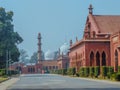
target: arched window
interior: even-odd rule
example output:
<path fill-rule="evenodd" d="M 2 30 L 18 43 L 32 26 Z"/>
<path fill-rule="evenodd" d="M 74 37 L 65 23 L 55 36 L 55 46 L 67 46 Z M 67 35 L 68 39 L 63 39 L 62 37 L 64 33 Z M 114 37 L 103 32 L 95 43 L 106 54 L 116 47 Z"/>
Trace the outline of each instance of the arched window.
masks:
<path fill-rule="evenodd" d="M 106 66 L 106 55 L 104 51 L 103 50 L 102 57 L 102 66 Z"/>
<path fill-rule="evenodd" d="M 30 72 L 30 68 L 28 68 L 28 72 Z"/>
<path fill-rule="evenodd" d="M 98 51 L 96 54 L 96 66 L 100 66 L 100 55 Z"/>
<path fill-rule="evenodd" d="M 118 53 L 116 49 L 115 52 L 115 71 L 118 71 Z"/>
<path fill-rule="evenodd" d="M 95 38 L 95 34 L 96 34 L 94 30 L 93 32 L 93 38 Z"/>
<path fill-rule="evenodd" d="M 92 51 L 90 54 L 90 66 L 93 66 L 94 64 L 94 53 Z"/>
<path fill-rule="evenodd" d="M 33 72 L 35 72 L 35 68 L 33 66 Z"/>

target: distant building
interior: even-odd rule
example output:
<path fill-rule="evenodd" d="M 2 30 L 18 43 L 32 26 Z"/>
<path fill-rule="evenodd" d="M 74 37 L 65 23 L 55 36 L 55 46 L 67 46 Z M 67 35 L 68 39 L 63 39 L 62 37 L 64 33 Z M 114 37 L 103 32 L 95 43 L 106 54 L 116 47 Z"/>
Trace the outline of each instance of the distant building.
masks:
<path fill-rule="evenodd" d="M 68 55 L 69 49 L 69 45 L 66 43 L 65 43 L 60 47 L 59 51 L 59 55 L 58 56 L 60 57 L 57 58 L 58 64 L 57 62 L 58 66 L 58 69 L 68 69 L 69 67 L 69 59 Z"/>
<path fill-rule="evenodd" d="M 44 60 L 43 55 L 43 53 L 41 49 L 41 35 L 39 32 L 38 37 L 38 54 L 37 52 L 38 56 L 38 60 L 37 63 L 26 63 L 28 64 L 20 63 L 14 63 L 10 68 L 15 70 L 19 70 L 20 72 L 25 74 L 36 73 L 46 73 L 52 70 L 57 70 L 58 68 L 57 63 L 57 59 L 54 59 L 58 57 L 54 55 L 56 53 L 49 51 L 48 50 L 45 54 L 45 59 L 47 60 Z"/>

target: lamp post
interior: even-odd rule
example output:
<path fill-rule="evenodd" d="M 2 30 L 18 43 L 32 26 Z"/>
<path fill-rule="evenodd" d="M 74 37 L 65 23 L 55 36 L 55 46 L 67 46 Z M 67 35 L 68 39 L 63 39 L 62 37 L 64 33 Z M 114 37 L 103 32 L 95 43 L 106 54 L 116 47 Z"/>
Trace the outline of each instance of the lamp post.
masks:
<path fill-rule="evenodd" d="M 6 75 L 8 75 L 8 72 L 9 68 L 8 70 L 9 66 L 11 66 L 12 61 L 13 62 L 11 59 L 11 55 L 10 51 L 7 50 L 6 53 Z M 9 73 L 11 76 L 11 71 Z"/>
<path fill-rule="evenodd" d="M 8 75 L 8 49 L 6 52 L 6 75 Z"/>
<path fill-rule="evenodd" d="M 12 70 L 11 69 L 13 61 L 10 59 L 9 62 L 9 69 L 10 77 L 12 73 L 11 74 Z"/>

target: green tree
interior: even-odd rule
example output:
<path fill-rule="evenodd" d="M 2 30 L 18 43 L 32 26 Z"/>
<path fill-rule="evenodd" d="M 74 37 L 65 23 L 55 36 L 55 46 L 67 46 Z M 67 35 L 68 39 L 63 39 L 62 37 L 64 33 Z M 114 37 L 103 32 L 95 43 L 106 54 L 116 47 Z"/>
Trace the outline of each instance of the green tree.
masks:
<path fill-rule="evenodd" d="M 37 52 L 34 52 L 32 56 L 31 55 L 30 63 L 36 63 L 38 59 L 37 56 Z"/>
<path fill-rule="evenodd" d="M 27 53 L 24 49 L 20 49 L 20 54 L 19 61 L 24 63 L 28 63 L 30 61 L 26 58 L 28 58 L 28 54 Z"/>
<path fill-rule="evenodd" d="M 6 51 L 9 51 L 10 52 L 12 61 L 18 61 L 19 55 L 20 55 L 19 51 L 17 47 L 17 45 L 21 43 L 23 40 L 17 32 L 14 32 L 14 25 L 12 24 L 13 18 L 12 20 L 13 14 L 13 12 L 12 11 L 6 12 L 4 8 L 1 7 L 0 10 L 0 68 L 5 68 L 6 60 Z"/>

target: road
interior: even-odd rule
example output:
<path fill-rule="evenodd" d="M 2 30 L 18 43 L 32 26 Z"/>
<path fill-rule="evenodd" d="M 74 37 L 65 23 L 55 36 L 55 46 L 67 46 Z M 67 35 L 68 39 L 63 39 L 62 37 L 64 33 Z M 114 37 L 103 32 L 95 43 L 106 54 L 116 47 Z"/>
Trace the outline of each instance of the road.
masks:
<path fill-rule="evenodd" d="M 120 90 L 120 83 L 116 82 L 103 81 L 99 80 L 91 80 L 80 78 L 76 78 L 65 76 L 56 75 L 50 74 L 27 74 L 29 75 L 24 75 L 20 76 L 20 78 L 16 83 L 9 87 L 8 88 L 7 90 Z"/>

